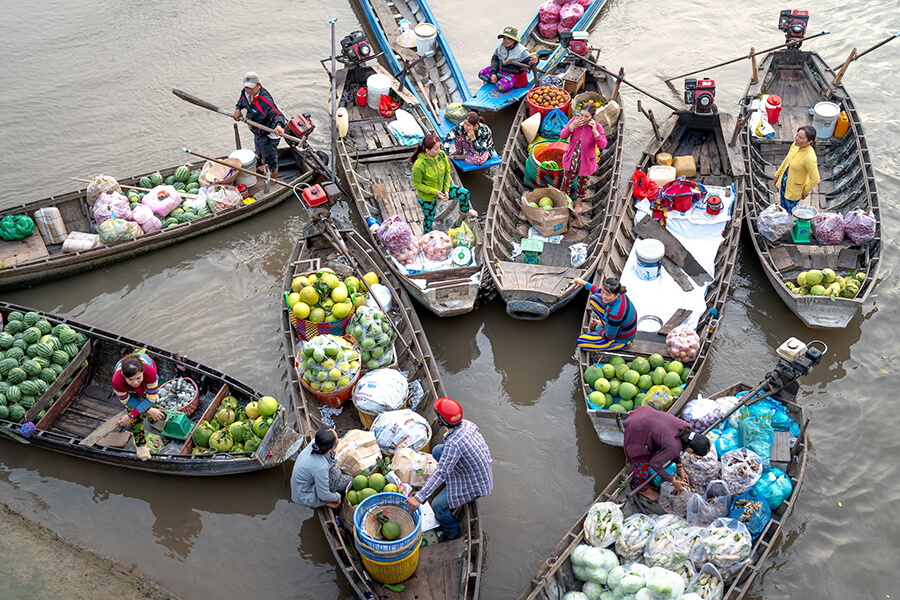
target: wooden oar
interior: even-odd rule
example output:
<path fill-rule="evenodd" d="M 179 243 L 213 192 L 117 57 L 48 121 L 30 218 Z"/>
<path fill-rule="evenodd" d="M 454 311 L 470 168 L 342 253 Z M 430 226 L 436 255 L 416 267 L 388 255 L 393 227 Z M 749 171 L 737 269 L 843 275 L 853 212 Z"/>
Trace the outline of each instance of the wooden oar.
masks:
<path fill-rule="evenodd" d="M 5 435 L 11 439 L 26 445 L 30 445 L 30 441 L 23 437 L 17 434 L 11 429 L 4 426 L 0 426 L 0 434 Z"/>
<path fill-rule="evenodd" d="M 182 151 L 186 153 L 208 161 L 220 164 L 236 170 L 243 173 L 252 175 L 256 177 L 261 177 L 261 174 L 240 167 L 234 166 L 222 160 L 210 157 L 194 152 L 187 148 L 183 148 Z M 271 182 L 275 183 L 284 187 L 287 187 L 297 192 L 299 185 L 292 184 L 276 178 L 272 178 Z"/>
<path fill-rule="evenodd" d="M 148 192 L 152 190 L 136 186 L 132 186 L 123 184 L 119 184 L 120 187 L 126 189 L 135 189 L 139 191 Z M 92 180 L 80 178 L 70 177 L 70 180 L 78 182 L 87 183 L 91 183 Z M 181 197 L 195 198 L 198 196 L 195 194 L 190 194 L 183 192 L 178 192 Z"/>
<path fill-rule="evenodd" d="M 581 55 L 579 59 L 588 63 L 610 76 L 616 78 L 617 82 L 626 84 L 637 91 L 666 106 L 674 111 L 684 110 L 681 108 L 677 107 L 670 103 L 644 90 L 628 81 L 619 74 L 611 72 L 604 67 L 593 60 Z"/>
<path fill-rule="evenodd" d="M 867 54 L 877 49 L 896 38 L 900 37 L 900 32 L 895 34 L 878 43 L 861 53 L 857 53 L 855 48 L 852 49 L 850 54 L 842 66 L 832 83 L 835 86 L 840 85 L 842 78 L 851 62 L 853 62 L 861 58 Z M 831 91 L 830 89 L 828 95 L 830 96 Z"/>

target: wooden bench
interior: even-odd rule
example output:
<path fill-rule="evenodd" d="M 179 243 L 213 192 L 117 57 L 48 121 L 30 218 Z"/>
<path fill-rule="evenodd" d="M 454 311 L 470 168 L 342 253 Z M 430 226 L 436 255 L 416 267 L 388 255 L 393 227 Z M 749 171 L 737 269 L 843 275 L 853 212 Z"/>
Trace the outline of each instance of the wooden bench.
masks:
<path fill-rule="evenodd" d="M 35 232 L 30 236 L 19 241 L 0 241 L 0 261 L 6 267 L 10 267 L 19 264 L 48 257 L 49 253 L 42 238 L 35 228 Z"/>

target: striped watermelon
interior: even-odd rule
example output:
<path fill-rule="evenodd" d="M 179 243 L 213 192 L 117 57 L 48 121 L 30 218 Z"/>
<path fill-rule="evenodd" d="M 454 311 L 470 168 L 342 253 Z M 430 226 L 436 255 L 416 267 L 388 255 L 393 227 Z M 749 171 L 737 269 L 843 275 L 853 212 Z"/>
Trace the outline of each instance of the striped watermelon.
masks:
<path fill-rule="evenodd" d="M 5 329 L 7 333 L 14 335 L 23 331 L 28 327 L 23 320 L 13 320 L 8 322 Z"/>
<path fill-rule="evenodd" d="M 11 403 L 16 403 L 20 401 L 22 396 L 22 393 L 20 389 L 17 385 L 11 385 L 9 389 L 6 393 L 7 400 Z"/>
<path fill-rule="evenodd" d="M 25 417 L 26 413 L 25 409 L 21 406 L 17 404 L 11 404 L 9 407 L 9 414 L 8 418 L 10 421 L 17 422 L 21 421 Z"/>
<path fill-rule="evenodd" d="M 23 359 L 26 353 L 21 349 L 17 347 L 14 347 L 6 351 L 5 356 L 6 359 L 16 359 L 17 363 Z"/>
<path fill-rule="evenodd" d="M 9 409 L 5 404 L 1 405 L 0 406 L 0 419 L 1 419 L 5 420 L 9 418 Z"/>
<path fill-rule="evenodd" d="M 24 321 L 24 314 L 19 311 L 13 311 L 8 314 L 7 318 L 7 322 L 18 321 Z"/>
<path fill-rule="evenodd" d="M 52 366 L 42 369 L 42 370 L 39 376 L 41 380 L 49 384 L 54 382 L 57 378 L 57 374 Z"/>
<path fill-rule="evenodd" d="M 38 398 L 34 395 L 23 394 L 23 395 L 20 401 L 20 405 L 27 410 L 33 407 Z"/>
<path fill-rule="evenodd" d="M 55 333 L 61 343 L 64 344 L 75 343 L 77 339 L 77 333 L 67 326 L 61 329 Z"/>
<path fill-rule="evenodd" d="M 18 348 L 25 352 L 26 348 L 27 350 L 28 344 L 20 337 L 14 341 L 13 346 L 14 348 Z M 19 336 L 23 335 L 20 333 L 21 334 L 16 334 Z"/>
<path fill-rule="evenodd" d="M 23 333 L 23 338 L 27 344 L 34 344 L 38 342 L 42 334 L 40 329 L 36 327 L 28 327 Z"/>
<path fill-rule="evenodd" d="M 37 386 L 39 391 L 39 395 L 41 395 L 49 389 L 49 383 L 41 378 L 32 380 Z"/>
<path fill-rule="evenodd" d="M 54 363 L 45 369 L 47 370 L 54 373 L 55 377 L 57 377 L 61 374 L 64 369 L 64 367 L 58 364 Z"/>
<path fill-rule="evenodd" d="M 9 390 L 10 386 L 9 382 L 5 381 L 0 381 L 0 394 L 5 394 Z"/>
<path fill-rule="evenodd" d="M 12 347 L 15 341 L 14 337 L 10 334 L 6 332 L 0 334 L 0 349 L 8 349 Z"/>
<path fill-rule="evenodd" d="M 27 379 L 27 374 L 21 367 L 15 367 L 8 372 L 7 378 L 12 386 L 20 384 Z"/>
<path fill-rule="evenodd" d="M 73 343 L 71 344 L 67 344 L 63 346 L 62 351 L 66 352 L 72 359 L 78 354 L 79 350 L 78 346 Z"/>
<path fill-rule="evenodd" d="M 6 406 L 8 402 L 8 401 L 5 394 L 1 393 L 0 394 L 0 406 Z"/>
<path fill-rule="evenodd" d="M 24 314 L 23 319 L 27 326 L 34 326 L 40 319 L 40 315 L 36 312 L 30 311 Z"/>
<path fill-rule="evenodd" d="M 40 331 L 42 335 L 44 334 L 48 334 L 52 331 L 52 327 L 50 323 L 44 319 L 40 319 L 35 325 Z"/>
<path fill-rule="evenodd" d="M 148 177 L 142 177 L 139 181 L 137 186 L 146 189 L 150 189 L 154 187 L 152 182 L 150 178 Z"/>
<path fill-rule="evenodd" d="M 175 170 L 174 175 L 175 180 L 179 182 L 187 182 L 191 176 L 191 172 L 189 166 L 180 166 Z"/>
<path fill-rule="evenodd" d="M 30 377 L 36 377 L 41 372 L 42 368 L 37 362 L 31 359 L 29 359 L 22 362 L 21 367 L 26 373 Z"/>
<path fill-rule="evenodd" d="M 70 357 L 67 353 L 59 350 L 53 352 L 51 359 L 52 362 L 58 365 L 64 366 L 70 361 Z"/>
<path fill-rule="evenodd" d="M 49 359 L 46 358 L 41 356 L 38 356 L 31 359 L 34 360 L 42 369 L 47 367 L 51 364 Z"/>
<path fill-rule="evenodd" d="M 0 375 L 6 376 L 12 369 L 18 366 L 18 361 L 14 358 L 5 358 L 0 361 Z"/>
<path fill-rule="evenodd" d="M 53 345 L 46 341 L 42 341 L 34 346 L 37 350 L 38 356 L 49 360 L 52 355 L 54 351 Z"/>
<path fill-rule="evenodd" d="M 40 392 L 38 387 L 36 383 L 30 380 L 26 380 L 21 383 L 19 387 L 23 395 L 23 400 L 22 404 L 24 405 L 24 401 L 25 397 L 30 396 L 37 396 Z"/>
<path fill-rule="evenodd" d="M 76 339 L 75 343 L 80 347 L 87 343 L 88 339 L 87 335 L 81 332 L 77 332 L 76 335 Z"/>
<path fill-rule="evenodd" d="M 34 358 L 38 355 L 38 351 L 37 344 L 33 344 L 29 346 L 28 346 L 26 350 L 26 355 L 30 358 Z"/>

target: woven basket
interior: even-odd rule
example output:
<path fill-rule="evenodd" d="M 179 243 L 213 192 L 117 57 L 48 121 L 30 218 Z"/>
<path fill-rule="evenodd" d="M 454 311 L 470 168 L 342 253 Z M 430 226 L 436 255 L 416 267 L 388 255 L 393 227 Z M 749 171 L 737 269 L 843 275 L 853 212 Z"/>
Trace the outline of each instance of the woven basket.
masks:
<path fill-rule="evenodd" d="M 396 493 L 382 492 L 363 500 L 357 507 L 354 513 L 354 524 L 359 539 L 362 544 L 380 554 L 385 553 L 394 553 L 414 543 L 415 539 L 421 535 L 421 514 L 418 508 L 413 514 L 406 506 L 406 497 L 402 494 Z M 380 524 L 377 518 L 378 512 L 384 512 L 386 516 L 400 525 L 401 535 L 398 539 L 391 541 L 385 540 L 380 533 Z"/>
<path fill-rule="evenodd" d="M 301 340 L 307 341 L 319 335 L 330 334 L 340 336 L 344 336 L 346 330 L 355 311 L 355 306 L 346 317 L 340 320 L 328 322 L 314 322 L 304 319 L 298 319 L 289 306 L 287 299 L 290 292 L 285 292 L 285 303 L 289 318 L 291 323 Z"/>
<path fill-rule="evenodd" d="M 205 172 L 203 175 L 207 182 L 211 184 L 232 184 L 241 172 L 235 168 L 243 166 L 240 158 L 224 158 L 221 162 L 227 163 L 231 167 L 215 162 L 208 161 L 204 167 Z"/>
<path fill-rule="evenodd" d="M 525 174 L 523 182 L 525 186 L 533 189 L 540 186 L 538 179 L 540 167 L 540 163 L 544 161 L 555 161 L 561 165 L 563 155 L 568 146 L 568 142 L 554 141 L 547 141 L 534 144 L 533 145 L 525 166 Z"/>
<path fill-rule="evenodd" d="M 160 389 L 166 387 L 169 383 L 178 379 L 183 379 L 190 383 L 194 389 L 194 395 L 191 401 L 177 409 L 177 410 L 181 412 L 186 416 L 190 417 L 196 410 L 199 404 L 199 388 L 196 382 L 194 382 L 191 378 L 185 377 L 180 377 L 168 381 L 161 385 Z"/>

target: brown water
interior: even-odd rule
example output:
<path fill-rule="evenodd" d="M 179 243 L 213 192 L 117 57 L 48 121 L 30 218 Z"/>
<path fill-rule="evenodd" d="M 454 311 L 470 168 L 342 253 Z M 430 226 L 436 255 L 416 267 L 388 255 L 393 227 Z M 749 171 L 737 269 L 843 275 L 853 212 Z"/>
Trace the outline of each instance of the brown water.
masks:
<path fill-rule="evenodd" d="M 359 25 L 350 3 L 327 0 L 141 2 L 92 0 L 27 3 L 0 0 L 5 32 L 0 41 L 4 84 L 0 89 L 0 163 L 5 166 L 1 207 L 77 188 L 68 178 L 103 172 L 123 176 L 179 163 L 184 145 L 206 154 L 231 149 L 234 132 L 225 118 L 185 104 L 168 93 L 174 86 L 231 109 L 244 71 L 257 70 L 285 113 L 313 112 L 324 149 L 329 88 L 318 61 L 329 52 L 328 17 L 338 17 L 338 39 Z M 784 538 L 753 589 L 757 598 L 882 598 L 900 595 L 897 554 L 899 533 L 894 502 L 900 500 L 896 434 L 900 421 L 891 407 L 898 373 L 897 236 L 896 199 L 900 193 L 898 41 L 853 64 L 845 80 L 864 119 L 881 198 L 886 255 L 881 282 L 859 317 L 843 332 L 808 331 L 776 298 L 747 244 L 741 250 L 730 297 L 702 389 L 711 392 L 740 379 L 754 384 L 771 366 L 774 348 L 788 336 L 823 339 L 831 349 L 818 371 L 803 381 L 803 402 L 812 408 L 812 454 L 804 488 Z M 349 593 L 311 511 L 291 504 L 283 470 L 212 480 L 168 478 L 109 468 L 0 440 L 0 499 L 57 532 L 137 568 L 183 597 L 349 598 Z M 480 506 L 487 540 L 481 597 L 491 600 L 514 596 L 568 528 L 623 464 L 622 453 L 598 443 L 576 391 L 574 349 L 584 298 L 541 323 L 511 321 L 497 299 L 468 315 L 444 321 L 422 314 L 448 391 L 480 426 L 493 451 L 496 489 Z M 295 202 L 289 202 L 249 222 L 150 256 L 69 279 L 4 295 L 5 300 L 61 314 L 192 356 L 282 398 L 288 398 L 279 319 L 280 285 L 286 257 L 306 218 Z M 608 67 L 626 66 L 627 78 L 676 104 L 680 97 L 661 82 L 667 76 L 781 43 L 775 24 L 783 4 L 771 1 L 706 3 L 610 1 L 593 30 L 592 43 L 601 46 Z M 432 6 L 466 74 L 483 67 L 504 25 L 523 26 L 540 2 L 513 0 L 487 8 L 477 0 L 435 1 Z M 811 32 L 829 28 L 835 33 L 808 44 L 836 67 L 854 46 L 865 48 L 894 33 L 900 10 L 896 2 L 823 0 L 812 7 Z M 717 79 L 719 107 L 734 112 L 750 70 L 741 63 L 708 73 Z M 636 92 L 623 88 L 629 131 L 624 173 L 629 173 L 650 131 L 646 121 L 635 113 Z M 484 212 L 491 183 L 478 174 L 467 178 L 477 210 Z M 498 142 L 505 139 L 509 116 L 491 121 Z M 669 110 L 647 99 L 660 121 Z"/>

